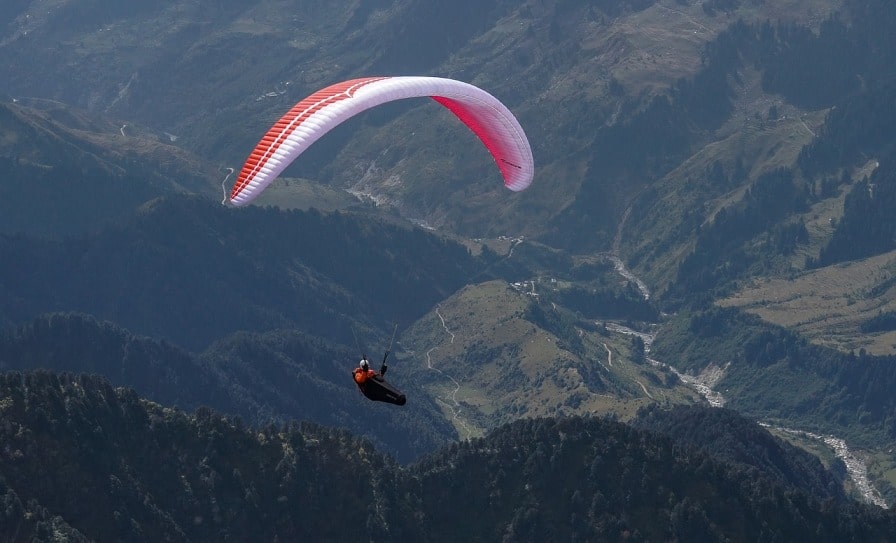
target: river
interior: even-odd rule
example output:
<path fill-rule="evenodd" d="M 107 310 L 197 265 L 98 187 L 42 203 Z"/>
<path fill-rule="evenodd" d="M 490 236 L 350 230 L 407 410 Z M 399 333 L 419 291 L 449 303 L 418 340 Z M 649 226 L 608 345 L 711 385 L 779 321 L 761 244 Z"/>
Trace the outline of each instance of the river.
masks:
<path fill-rule="evenodd" d="M 653 326 L 649 332 L 641 332 L 619 324 L 610 322 L 597 322 L 609 330 L 617 333 L 639 337 L 644 343 L 646 357 L 651 365 L 667 368 L 677 375 L 681 381 L 695 388 L 707 401 L 712 407 L 723 407 L 726 401 L 723 395 L 714 389 L 724 376 L 730 362 L 722 367 L 711 364 L 697 376 L 682 373 L 672 366 L 653 359 L 649 354 L 658 326 Z M 836 457 L 842 460 L 853 483 L 864 500 L 885 509 L 890 506 L 868 478 L 867 465 L 858 455 L 849 449 L 845 440 L 831 435 L 821 435 L 802 430 L 773 426 L 760 420 L 756 422 L 767 429 L 773 427 L 780 431 L 822 442 L 832 450 Z M 644 283 L 628 270 L 619 258 L 612 256 L 611 258 L 618 273 L 628 280 L 635 282 L 645 299 L 649 299 L 649 291 Z"/>

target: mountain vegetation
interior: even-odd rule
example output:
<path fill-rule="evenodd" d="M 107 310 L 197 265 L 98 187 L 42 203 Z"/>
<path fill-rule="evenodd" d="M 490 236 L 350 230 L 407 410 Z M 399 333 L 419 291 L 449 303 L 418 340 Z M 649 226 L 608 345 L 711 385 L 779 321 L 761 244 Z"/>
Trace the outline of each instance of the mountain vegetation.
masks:
<path fill-rule="evenodd" d="M 124 220 L 97 231 L 67 240 L 43 240 L 20 235 L 0 238 L 0 260 L 18 263 L 1 269 L 3 297 L 8 301 L 0 311 L 0 318 L 15 324 L 43 312 L 78 311 L 120 324 L 135 332 L 165 339 L 192 350 L 201 350 L 216 340 L 238 331 L 258 331 L 290 327 L 352 344 L 352 326 L 391 328 L 391 322 L 407 325 L 482 269 L 465 247 L 444 238 L 389 221 L 373 220 L 350 214 L 252 209 L 236 212 L 196 197 L 152 200 Z"/>
<path fill-rule="evenodd" d="M 818 431 L 833 431 L 855 443 L 892 442 L 896 437 L 896 405 L 891 392 L 896 385 L 893 356 L 870 356 L 864 351 L 845 353 L 815 345 L 786 329 L 767 324 L 755 317 L 730 309 L 716 308 L 677 317 L 655 342 L 652 354 L 684 370 L 699 371 L 703 367 L 691 361 L 708 360 L 726 368 L 725 385 L 728 389 L 729 406 L 762 420 L 787 421 L 801 427 Z"/>
<path fill-rule="evenodd" d="M 40 372 L 8 372 L 0 376 L 3 418 L 0 487 L 3 491 L 2 529 L 8 541 L 93 540 L 152 541 L 208 541 L 226 539 L 266 539 L 476 541 L 541 539 L 627 541 L 755 541 L 759 540 L 886 541 L 896 535 L 896 519 L 891 512 L 814 494 L 788 480 L 769 477 L 765 470 L 728 462 L 659 434 L 600 419 L 536 419 L 519 421 L 481 438 L 453 445 L 403 469 L 368 444 L 343 432 L 306 423 L 254 428 L 205 408 L 192 415 L 140 399 L 132 389 L 114 388 L 102 378 Z M 716 422 L 723 425 L 738 417 L 729 413 Z"/>
<path fill-rule="evenodd" d="M 753 468 L 773 479 L 804 489 L 809 489 L 811 494 L 835 501 L 845 501 L 843 482 L 845 471 L 841 465 L 839 469 L 830 471 L 824 468 L 817 457 L 790 444 L 772 437 L 764 428 L 728 409 L 677 406 L 671 409 L 662 409 L 652 405 L 640 412 L 633 422 L 635 428 L 648 429 L 669 437 L 689 446 L 698 447 L 714 457 L 727 463 Z"/>
<path fill-rule="evenodd" d="M 114 386 L 131 386 L 143 397 L 165 406 L 192 412 L 199 408 L 209 408 L 236 416 L 252 425 L 281 424 L 294 420 L 310 420 L 325 425 L 345 428 L 367 439 L 402 462 L 409 462 L 446 444 L 457 437 L 454 430 L 443 418 L 438 408 L 414 382 L 398 375 L 394 380 L 412 399 L 413 410 L 397 411 L 376 404 L 359 410 L 360 395 L 351 381 L 347 362 L 359 356 L 351 350 L 291 329 L 257 333 L 240 332 L 217 342 L 198 355 L 186 351 L 166 341 L 135 335 L 112 324 L 79 314 L 51 314 L 0 335 L 0 369 L 6 371 L 36 369 L 61 373 L 102 375 Z M 405 361 L 397 360 L 392 363 L 400 369 Z"/>
<path fill-rule="evenodd" d="M 893 144 L 896 12 L 887 0 L 489 0 L 183 1 L 137 4 L 96 0 L 53 2 L 17 0 L 0 5 L 0 379 L 0 491 L 5 506 L 0 533 L 9 540 L 254 540 L 887 541 L 896 539 L 892 511 L 859 504 L 849 461 L 794 439 L 787 444 L 766 431 L 834 435 L 850 444 L 887 503 L 896 503 L 894 332 L 896 309 L 896 148 Z M 504 190 L 492 160 L 465 127 L 435 103 L 407 101 L 367 111 L 320 139 L 253 207 L 233 209 L 217 202 L 260 135 L 296 101 L 335 81 L 379 73 L 437 75 L 469 81 L 493 93 L 517 115 L 532 144 L 537 168 L 534 185 L 520 194 Z M 401 409 L 365 401 L 348 376 L 360 353 L 376 358 L 390 349 L 390 377 L 409 397 Z"/>
<path fill-rule="evenodd" d="M 522 417 L 541 417 L 555 415 L 580 415 L 611 412 L 624 421 L 634 417 L 639 407 L 655 400 L 666 404 L 699 402 L 699 398 L 669 370 L 651 365 L 646 360 L 643 342 L 615 340 L 609 330 L 552 302 L 550 284 L 509 284 L 496 280 L 465 287 L 444 301 L 406 330 L 402 337 L 402 347 L 413 354 L 412 378 L 423 385 L 438 401 L 461 437 L 473 437 Z"/>
<path fill-rule="evenodd" d="M 113 220 L 127 216 L 146 201 L 163 194 L 180 193 L 212 194 L 213 169 L 204 160 L 135 127 L 115 125 L 111 119 L 94 117 L 55 101 L 35 100 L 29 108 L 19 103 L 0 103 L 0 162 L 7 194 L 0 202 L 0 231 L 57 238 L 83 234 L 100 228 Z"/>

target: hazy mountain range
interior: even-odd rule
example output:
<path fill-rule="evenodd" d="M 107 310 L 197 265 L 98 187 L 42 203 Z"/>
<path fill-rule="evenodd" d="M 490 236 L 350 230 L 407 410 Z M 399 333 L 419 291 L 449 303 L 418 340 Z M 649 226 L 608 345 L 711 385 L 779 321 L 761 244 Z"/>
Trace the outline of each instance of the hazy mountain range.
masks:
<path fill-rule="evenodd" d="M 369 450 L 387 475 L 359 494 L 376 510 L 360 513 L 374 540 L 531 539 L 575 517 L 568 539 L 761 540 L 824 532 L 832 540 L 888 540 L 893 518 L 850 501 L 896 502 L 896 358 L 896 214 L 893 11 L 884 0 L 514 1 L 188 1 L 136 6 L 101 0 L 22 1 L 0 7 L 0 325 L 0 367 L 6 374 L 13 406 L 28 379 L 54 383 L 33 401 L 57 420 L 80 380 L 106 400 L 112 392 L 141 414 L 174 408 L 179 428 L 226 425 L 235 440 L 339 440 L 310 472 L 321 484 L 348 485 L 354 447 Z M 435 75 L 468 81 L 493 93 L 517 115 L 533 146 L 537 172 L 532 187 L 517 195 L 503 189 L 495 164 L 471 133 L 437 105 L 416 99 L 377 108 L 350 121 L 317 143 L 250 209 L 230 209 L 219 203 L 250 148 L 277 117 L 313 90 L 347 78 L 378 75 Z M 274 491 L 243 510 L 252 485 L 285 484 L 258 471 L 236 494 L 216 489 L 209 471 L 195 517 L 218 519 L 188 529 L 189 510 L 168 501 L 114 526 L 95 520 L 79 526 L 72 496 L 48 497 L 65 477 L 107 478 L 99 464 L 79 464 L 33 493 L 22 486 L 44 462 L 6 447 L 1 465 L 10 519 L 32 518 L 10 539 L 49 538 L 41 529 L 63 529 L 71 539 L 210 540 L 280 516 Z M 699 437 L 716 468 L 701 470 L 699 458 L 657 455 L 714 490 L 749 485 L 744 458 L 773 456 L 761 480 L 809 495 L 763 535 L 757 527 L 771 512 L 765 487 L 714 506 L 693 487 L 674 487 L 678 472 L 651 464 L 648 431 L 672 437 L 689 428 L 749 425 L 739 440 Z M 540 479 L 545 495 L 526 499 L 530 487 L 508 488 L 496 459 L 508 455 L 571 482 L 578 461 L 593 464 L 601 433 L 619 435 L 627 452 L 606 452 L 609 473 L 640 469 L 649 492 L 631 502 L 603 479 L 581 490 Z M 128 447 L 77 430 L 65 442 L 92 458 L 144 470 L 124 487 L 175 500 L 174 477 L 153 479 Z M 348 377 L 361 352 L 375 360 L 391 348 L 390 377 L 410 398 L 403 410 L 365 401 Z M 470 474 L 455 464 L 469 450 L 482 451 L 480 480 L 496 481 L 483 500 L 497 507 L 494 517 L 461 533 L 457 492 Z M 168 437 L 152 437 L 162 456 L 201 447 L 222 454 L 214 473 L 238 471 L 226 440 L 189 443 L 167 429 Z M 155 427 L 133 419 L 114 422 L 123 442 L 136 443 Z M 298 515 L 289 526 L 273 526 L 267 539 L 301 533 L 329 536 Z M 590 436 L 564 461 L 547 451 L 564 445 L 567 424 Z M 25 406 L 2 420 L 35 437 L 44 430 Z M 510 442 L 532 430 L 547 457 Z M 867 532 L 844 527 L 853 514 L 874 516 Z M 717 421 L 701 407 L 708 400 L 731 409 Z M 90 427 L 77 412 L 66 412 L 65 428 Z M 653 529 L 640 519 L 656 513 L 675 520 Z M 554 512 L 532 504 L 567 495 Z M 430 484 L 445 492 L 417 508 Z M 811 476 L 781 466 L 814 463 Z M 293 421 L 310 421 L 325 428 L 298 430 Z M 829 444 L 846 440 L 852 457 Z M 422 527 L 448 509 L 444 523 Z"/>

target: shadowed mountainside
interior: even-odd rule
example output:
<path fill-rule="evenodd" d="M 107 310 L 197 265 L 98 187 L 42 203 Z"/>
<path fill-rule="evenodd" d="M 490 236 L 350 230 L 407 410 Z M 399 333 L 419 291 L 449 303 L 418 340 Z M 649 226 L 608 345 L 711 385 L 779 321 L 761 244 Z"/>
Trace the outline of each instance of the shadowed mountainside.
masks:
<path fill-rule="evenodd" d="M 431 399 L 409 376 L 403 359 L 393 360 L 390 379 L 412 399 L 405 410 L 366 401 L 358 392 L 349 374 L 358 355 L 351 350 L 293 330 L 280 330 L 257 334 L 243 332 L 217 342 L 200 355 L 189 353 L 167 342 L 134 335 L 111 324 L 77 314 L 57 314 L 45 316 L 0 335 L 0 368 L 4 371 L 40 369 L 56 372 L 97 374 L 109 380 L 112 385 L 130 387 L 149 400 L 191 412 L 203 406 L 238 417 L 253 425 L 280 424 L 295 420 L 305 420 L 328 426 L 345 428 L 369 440 L 401 462 L 408 463 L 456 438 L 455 433 Z"/>
<path fill-rule="evenodd" d="M 35 101 L 33 108 L 19 104 L 0 103 L 0 169 L 3 173 L 4 198 L 0 199 L 0 232 L 55 237 L 75 236 L 100 228 L 116 218 L 127 216 L 149 199 L 172 193 L 213 195 L 218 174 L 207 162 L 168 142 L 161 141 L 152 134 L 141 133 L 139 127 L 125 127 L 111 119 L 90 114 L 57 102 Z"/>
<path fill-rule="evenodd" d="M 72 540 L 209 541 L 225 538 L 274 540 L 301 537 L 324 540 L 421 541 L 472 541 L 553 539 L 623 541 L 753 541 L 765 538 L 824 541 L 887 541 L 896 534 L 894 513 L 855 504 L 826 502 L 737 465 L 725 463 L 663 437 L 599 419 L 534 419 L 507 425 L 483 438 L 449 447 L 411 467 L 402 470 L 366 443 L 341 432 L 306 424 L 254 429 L 205 409 L 191 415 L 142 400 L 130 389 L 113 389 L 107 381 L 93 377 L 13 372 L 0 375 L 3 417 L 0 483 L 5 503 L 2 530 L 9 541 L 44 540 L 55 534 L 68 534 Z"/>
<path fill-rule="evenodd" d="M 0 269 L 0 290 L 7 301 L 0 314 L 7 323 L 18 323 L 44 312 L 77 311 L 115 322 L 134 332 L 168 340 L 192 350 L 201 350 L 215 340 L 241 330 L 254 331 L 293 327 L 311 334 L 352 344 L 352 325 L 391 331 L 391 323 L 407 324 L 465 283 L 481 266 L 464 246 L 420 229 L 362 215 L 295 211 L 287 213 L 257 208 L 234 210 L 196 198 L 169 198 L 147 203 L 134 216 L 96 232 L 66 241 L 42 240 L 19 236 L 0 237 L 0 260 L 18 264 Z"/>

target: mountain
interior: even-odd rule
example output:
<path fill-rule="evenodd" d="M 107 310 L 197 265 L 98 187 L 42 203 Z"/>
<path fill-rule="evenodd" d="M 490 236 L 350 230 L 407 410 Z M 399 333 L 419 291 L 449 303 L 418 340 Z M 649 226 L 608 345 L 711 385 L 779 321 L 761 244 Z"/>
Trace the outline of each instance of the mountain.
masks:
<path fill-rule="evenodd" d="M 731 410 L 693 406 L 679 406 L 666 410 L 650 406 L 640 412 L 633 422 L 635 428 L 651 430 L 672 438 L 686 445 L 698 447 L 714 457 L 727 463 L 743 465 L 757 470 L 772 479 L 797 487 L 810 490 L 811 494 L 839 501 L 845 500 L 842 480 L 844 473 L 842 468 L 837 472 L 825 469 L 817 457 L 787 442 L 775 438 L 765 429 Z"/>
<path fill-rule="evenodd" d="M 0 231 L 58 238 L 76 235 L 100 228 L 111 221 L 127 215 L 148 200 L 166 194 L 211 194 L 218 176 L 206 161 L 152 135 L 144 133 L 139 128 L 117 123 L 111 118 L 94 116 L 61 103 L 36 99 L 31 107 L 20 102 L 0 104 L 0 167 L 4 173 L 5 196 L 0 203 Z"/>
<path fill-rule="evenodd" d="M 398 0 L 377 2 L 293 0 L 281 3 L 262 0 L 250 3 L 194 2 L 114 8 L 100 1 L 44 9 L 39 2 L 20 2 L 8 8 L 0 47 L 10 62 L 2 74 L 0 92 L 15 98 L 49 98 L 152 128 L 156 134 L 177 134 L 177 145 L 236 169 L 270 124 L 298 100 L 331 83 L 364 75 L 434 74 L 470 81 L 495 94 L 518 115 L 532 142 L 540 174 L 531 190 L 512 198 L 503 193 L 491 160 L 470 134 L 437 106 L 423 100 L 372 111 L 318 142 L 289 173 L 376 194 L 411 216 L 473 236 L 508 234 L 541 235 L 555 244 L 564 239 L 578 250 L 609 246 L 629 201 L 695 151 L 716 141 L 711 132 L 736 110 L 727 98 L 736 91 L 725 88 L 731 63 L 704 68 L 706 51 L 729 50 L 714 44 L 736 20 L 760 24 L 772 19 L 783 25 L 809 21 L 814 30 L 839 4 L 796 2 L 785 7 L 741 1 L 676 3 L 672 6 L 648 0 L 612 2 L 464 0 L 447 9 L 435 0 Z M 751 95 L 757 107 L 769 98 Z M 40 71 L 27 69 L 33 62 L 46 68 Z"/>
<path fill-rule="evenodd" d="M 182 196 L 150 200 L 135 212 L 85 234 L 59 239 L 43 239 L 21 235 L 0 237 L 0 259 L 17 265 L 2 267 L 4 299 L 0 314 L 8 325 L 0 358 L 0 368 L 98 373 L 118 385 L 134 387 L 150 399 L 189 410 L 207 405 L 257 424 L 297 419 L 353 429 L 405 463 L 457 436 L 434 403 L 409 375 L 412 364 L 402 352 L 393 354 L 391 380 L 409 396 L 414 410 L 391 410 L 362 399 L 349 376 L 363 348 L 375 358 L 397 328 L 423 313 L 485 265 L 458 243 L 396 221 L 363 213 L 282 212 L 258 208 L 237 212 L 199 198 Z M 269 220 L 253 218 L 258 212 Z"/>
<path fill-rule="evenodd" d="M 650 365 L 644 357 L 643 345 L 613 338 L 607 329 L 576 315 L 553 302 L 550 282 L 509 284 L 501 279 L 466 286 L 417 321 L 402 334 L 401 346 L 412 355 L 417 365 L 413 377 L 436 397 L 462 437 L 481 435 L 485 431 L 520 418 L 613 412 L 623 419 L 632 418 L 640 406 L 656 401 L 666 404 L 699 402 L 700 398 L 667 370 Z"/>
<path fill-rule="evenodd" d="M 752 541 L 764 538 L 825 541 L 886 541 L 896 535 L 896 517 L 873 507 L 819 500 L 809 493 L 659 436 L 601 419 L 532 419 L 504 426 L 485 437 L 451 446 L 408 468 L 400 468 L 363 441 L 341 432 L 307 424 L 252 428 L 206 409 L 191 415 L 140 399 L 131 389 L 113 387 L 99 377 L 9 372 L 0 376 L 3 415 L 0 484 L 6 505 L 0 530 L 8 541 L 67 539 L 75 540 L 204 541 L 226 538 L 275 540 L 302 537 L 326 540 L 427 541 L 559 538 L 565 540 L 653 540 Z"/>
<path fill-rule="evenodd" d="M 651 354 L 692 374 L 698 374 L 708 362 L 723 374 L 727 406 L 763 421 L 784 424 L 820 433 L 833 433 L 862 446 L 874 448 L 873 443 L 890 443 L 896 434 L 893 423 L 896 412 L 892 391 L 896 384 L 892 355 L 872 356 L 863 351 L 846 353 L 819 346 L 785 328 L 765 323 L 757 317 L 726 308 L 714 308 L 703 311 L 683 313 L 670 321 L 653 346 Z"/>
<path fill-rule="evenodd" d="M 168 342 L 135 335 L 112 324 L 79 314 L 55 314 L 44 316 L 0 336 L 0 369 L 7 371 L 37 369 L 62 373 L 99 375 L 109 380 L 112 385 L 133 387 L 141 396 L 158 403 L 191 412 L 204 406 L 238 417 L 252 425 L 282 424 L 294 420 L 307 420 L 333 427 L 343 427 L 367 439 L 402 462 L 408 463 L 456 438 L 456 434 L 424 391 L 402 373 L 403 360 L 393 360 L 393 380 L 411 399 L 409 409 L 399 410 L 377 404 L 369 405 L 360 396 L 349 376 L 351 365 L 357 355 L 348 349 L 293 330 L 280 330 L 257 334 L 243 332 L 219 341 L 197 356 Z"/>
<path fill-rule="evenodd" d="M 383 350 L 396 330 L 395 359 L 440 425 L 412 450 L 429 449 L 446 436 L 474 437 L 522 417 L 605 413 L 630 422 L 643 406 L 703 403 L 703 396 L 781 431 L 846 439 L 888 501 L 896 497 L 892 360 L 894 215 L 893 64 L 894 11 L 886 0 L 751 2 L 741 0 L 659 1 L 497 0 L 443 4 L 435 0 L 187 2 L 133 6 L 94 0 L 72 3 L 19 0 L 0 7 L 0 131 L 0 165 L 14 174 L 0 179 L 11 196 L 0 218 L 0 324 L 12 330 L 48 312 L 77 312 L 182 350 L 239 402 L 223 408 L 291 415 L 297 404 L 277 367 L 293 375 L 307 358 L 326 374 L 360 351 Z M 434 103 L 408 101 L 365 112 L 316 143 L 254 207 L 232 210 L 219 205 L 218 185 L 228 168 L 238 168 L 263 131 L 295 102 L 329 83 L 364 75 L 409 73 L 448 76 L 471 82 L 495 94 L 518 116 L 533 145 L 538 170 L 532 188 L 515 195 L 502 189 L 494 163 L 469 131 Z M 838 467 L 821 444 L 801 444 Z M 333 379 L 308 385 L 324 395 Z M 72 370 L 91 364 L 72 359 Z"/>
<path fill-rule="evenodd" d="M 254 209 L 235 211 L 197 197 L 160 199 L 148 202 L 134 214 L 103 229 L 69 240 L 41 240 L 23 236 L 0 237 L 0 259 L 17 264 L 1 270 L 3 297 L 8 301 L 0 311 L 0 317 L 11 323 L 19 323 L 43 312 L 78 311 L 117 323 L 137 333 L 162 338 L 192 350 L 200 350 L 220 338 L 241 330 L 254 331 L 291 327 L 351 344 L 353 326 L 391 331 L 391 323 L 409 323 L 459 287 L 481 267 L 464 246 L 405 224 L 351 214 Z"/>

